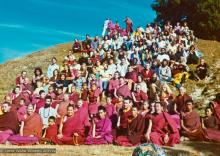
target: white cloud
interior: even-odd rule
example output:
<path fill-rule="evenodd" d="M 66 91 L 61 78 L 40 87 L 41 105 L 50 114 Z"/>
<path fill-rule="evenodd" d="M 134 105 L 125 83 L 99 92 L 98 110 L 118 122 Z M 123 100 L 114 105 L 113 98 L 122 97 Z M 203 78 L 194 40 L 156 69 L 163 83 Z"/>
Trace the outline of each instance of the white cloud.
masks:
<path fill-rule="evenodd" d="M 25 31 L 38 33 L 45 34 L 58 34 L 70 36 L 83 38 L 84 37 L 86 36 L 79 34 L 66 31 L 54 29 L 52 28 L 40 27 L 36 26 L 24 25 L 17 24 L 7 23 L 0 23 L 0 27 L 6 28 L 17 29 L 21 29 Z"/>

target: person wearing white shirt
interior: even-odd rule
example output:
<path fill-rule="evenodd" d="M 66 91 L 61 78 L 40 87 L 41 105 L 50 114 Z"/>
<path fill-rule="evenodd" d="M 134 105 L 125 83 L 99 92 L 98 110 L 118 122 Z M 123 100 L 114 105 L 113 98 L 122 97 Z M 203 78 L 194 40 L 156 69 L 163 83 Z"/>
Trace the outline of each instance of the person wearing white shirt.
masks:
<path fill-rule="evenodd" d="M 109 60 L 108 69 L 110 74 L 113 75 L 115 74 L 113 73 L 115 73 L 117 68 L 116 64 L 115 64 L 113 59 L 111 57 Z"/>
<path fill-rule="evenodd" d="M 102 90 L 103 88 L 102 92 L 103 90 L 102 94 L 103 92 L 102 97 L 106 96 L 105 95 L 105 91 L 106 91 L 108 87 L 109 81 L 112 76 L 111 72 L 108 68 L 108 64 L 106 63 L 103 64 L 104 67 L 101 71 L 100 69 L 100 73 L 102 84 Z"/>
<path fill-rule="evenodd" d="M 160 53 L 158 54 L 157 59 L 158 60 L 161 62 L 165 59 L 166 60 L 170 60 L 170 59 L 169 55 L 165 53 L 167 51 L 163 48 L 162 48 Z"/>
<path fill-rule="evenodd" d="M 110 19 L 108 17 L 104 22 L 103 31 L 102 32 L 102 36 L 104 36 L 108 27 L 108 25 L 110 21 Z"/>
<path fill-rule="evenodd" d="M 168 66 L 168 62 L 165 58 L 162 62 L 162 64 L 159 68 L 159 77 L 162 83 L 163 82 L 171 82 L 172 80 L 172 76 L 170 67 Z"/>
<path fill-rule="evenodd" d="M 40 108 L 39 111 L 39 113 L 41 117 L 43 122 L 43 126 L 44 128 L 48 126 L 48 120 L 50 116 L 58 117 L 56 116 L 58 116 L 57 111 L 57 109 L 54 109 L 52 106 L 51 108 L 52 98 L 49 96 L 48 95 L 45 99 L 45 106 Z M 57 107 L 58 109 L 58 104 Z"/>
<path fill-rule="evenodd" d="M 124 77 L 127 71 L 128 67 L 128 65 L 130 64 L 126 63 L 126 59 L 124 58 L 122 58 L 121 61 L 121 63 L 117 64 L 117 70 L 120 74 L 123 78 Z"/>
<path fill-rule="evenodd" d="M 174 54 L 176 53 L 177 49 L 177 45 L 173 42 L 172 42 L 168 45 L 167 50 L 168 51 L 169 51 Z"/>
<path fill-rule="evenodd" d="M 166 41 L 163 39 L 159 39 L 158 46 L 160 48 L 165 48 L 166 46 Z"/>
<path fill-rule="evenodd" d="M 51 63 L 48 67 L 47 73 L 47 77 L 50 79 L 53 75 L 54 70 L 57 70 L 55 69 L 59 70 L 59 66 L 60 65 L 56 64 L 57 60 L 54 56 L 51 60 Z"/>

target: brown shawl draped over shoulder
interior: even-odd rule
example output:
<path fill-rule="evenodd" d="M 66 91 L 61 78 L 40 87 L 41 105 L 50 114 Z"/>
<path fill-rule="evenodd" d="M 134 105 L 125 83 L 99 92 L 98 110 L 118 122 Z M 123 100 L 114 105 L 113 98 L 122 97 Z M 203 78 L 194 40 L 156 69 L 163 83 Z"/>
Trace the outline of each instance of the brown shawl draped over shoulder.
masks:
<path fill-rule="evenodd" d="M 18 133 L 19 129 L 19 122 L 17 116 L 18 115 L 14 112 L 6 112 L 8 113 L 4 113 L 3 115 L 0 115 L 0 131 L 11 130 L 15 133 Z"/>
<path fill-rule="evenodd" d="M 42 125 L 42 120 L 39 114 L 35 113 L 27 117 L 24 121 L 24 128 L 23 130 L 24 136 L 28 136 L 33 135 L 39 138 L 41 137 L 42 130 L 43 124 Z"/>
<path fill-rule="evenodd" d="M 145 127 L 145 122 L 144 118 L 140 115 L 139 115 L 131 121 L 128 126 L 128 137 L 129 141 L 133 144 L 135 144 L 139 143 L 143 134 Z"/>

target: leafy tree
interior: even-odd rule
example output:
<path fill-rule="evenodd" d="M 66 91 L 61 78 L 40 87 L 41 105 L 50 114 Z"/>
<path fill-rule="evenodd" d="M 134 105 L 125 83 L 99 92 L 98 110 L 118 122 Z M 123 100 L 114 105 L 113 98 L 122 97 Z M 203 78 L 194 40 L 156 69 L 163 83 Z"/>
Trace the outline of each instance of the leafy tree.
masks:
<path fill-rule="evenodd" d="M 156 11 L 157 15 L 156 22 L 163 23 L 168 20 L 172 22 L 171 23 L 175 24 L 177 22 L 181 21 L 186 20 L 191 29 L 193 29 L 196 35 L 201 38 L 208 39 L 212 39 L 219 40 L 220 42 L 220 0 L 155 0 L 153 4 L 152 3 L 152 8 Z"/>

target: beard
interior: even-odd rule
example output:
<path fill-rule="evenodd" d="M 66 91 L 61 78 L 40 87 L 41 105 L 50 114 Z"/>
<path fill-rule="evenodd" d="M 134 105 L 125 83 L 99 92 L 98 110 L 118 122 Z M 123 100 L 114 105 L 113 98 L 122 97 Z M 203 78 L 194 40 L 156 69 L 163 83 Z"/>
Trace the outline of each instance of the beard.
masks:
<path fill-rule="evenodd" d="M 152 83 L 156 83 L 157 82 L 157 78 L 152 78 L 151 81 Z"/>
<path fill-rule="evenodd" d="M 50 104 L 45 104 L 44 108 L 49 108 L 50 106 Z"/>

